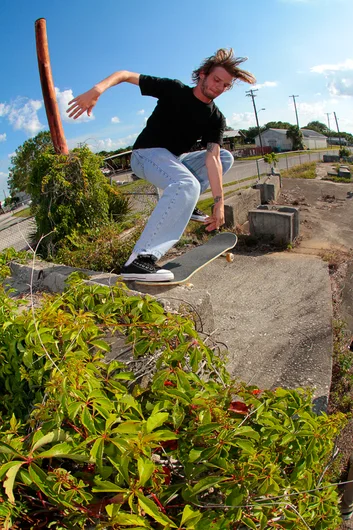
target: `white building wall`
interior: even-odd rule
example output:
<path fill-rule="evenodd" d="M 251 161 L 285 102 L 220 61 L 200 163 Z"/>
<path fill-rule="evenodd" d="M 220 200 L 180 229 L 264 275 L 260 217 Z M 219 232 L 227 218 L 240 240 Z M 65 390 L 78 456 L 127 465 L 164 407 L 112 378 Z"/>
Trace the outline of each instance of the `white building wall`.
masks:
<path fill-rule="evenodd" d="M 305 138 L 304 136 L 303 140 L 304 146 L 310 149 L 326 148 L 327 146 L 327 142 L 326 138 L 321 138 L 309 137 Z"/>
<path fill-rule="evenodd" d="M 263 146 L 269 146 L 273 148 L 277 148 L 281 150 L 292 150 L 292 144 L 291 140 L 287 138 L 285 134 L 279 133 L 275 131 L 268 130 L 261 134 L 262 142 Z M 260 146 L 260 140 L 258 135 L 255 140 L 257 146 Z"/>

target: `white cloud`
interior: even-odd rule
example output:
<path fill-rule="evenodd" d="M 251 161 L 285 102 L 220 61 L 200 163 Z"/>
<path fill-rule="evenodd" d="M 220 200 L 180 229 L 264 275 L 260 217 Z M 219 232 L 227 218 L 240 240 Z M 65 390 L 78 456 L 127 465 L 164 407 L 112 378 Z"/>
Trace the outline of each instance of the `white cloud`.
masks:
<path fill-rule="evenodd" d="M 334 64 L 325 64 L 317 65 L 311 68 L 311 72 L 320 74 L 325 76 L 329 93 L 333 96 L 337 96 L 346 97 L 353 96 L 353 59 L 347 59 L 343 62 Z"/>
<path fill-rule="evenodd" d="M 111 118 L 111 122 L 114 123 L 120 123 L 120 119 L 116 116 L 115 116 Z"/>
<path fill-rule="evenodd" d="M 8 154 L 8 158 L 10 159 L 17 154 L 15 153 L 17 152 L 13 152 L 13 153 Z"/>
<path fill-rule="evenodd" d="M 324 64 L 315 66 L 311 68 L 311 71 L 314 72 L 318 73 L 327 74 L 337 71 L 353 71 L 353 59 L 346 59 L 343 63 L 331 64 Z"/>
<path fill-rule="evenodd" d="M 94 115 L 88 116 L 86 112 L 81 115 L 80 117 L 75 120 L 73 118 L 69 118 L 67 112 L 68 106 L 68 102 L 75 98 L 71 89 L 69 89 L 62 91 L 59 88 L 55 87 L 55 91 L 59 109 L 61 117 L 63 121 L 72 123 L 75 122 L 84 122 L 91 121 L 95 119 Z"/>
<path fill-rule="evenodd" d="M 253 89 L 269 88 L 275 87 L 279 84 L 275 81 L 266 81 L 263 83 L 254 85 Z"/>
<path fill-rule="evenodd" d="M 137 114 L 138 115 L 142 115 L 146 112 L 144 111 L 146 110 L 142 109 L 138 111 Z"/>
<path fill-rule="evenodd" d="M 227 125 L 235 128 L 236 129 L 248 129 L 248 128 L 256 125 L 254 113 L 246 112 L 242 113 L 233 113 L 231 117 L 227 119 Z"/>
<path fill-rule="evenodd" d="M 5 142 L 7 138 L 7 136 L 5 132 L 4 134 L 0 134 L 0 142 Z"/>
<path fill-rule="evenodd" d="M 0 176 L 1 178 L 6 177 L 8 177 L 8 173 L 2 172 L 0 170 Z"/>
<path fill-rule="evenodd" d="M 117 139 L 113 139 L 109 137 L 104 139 L 100 138 L 94 138 L 90 137 L 85 139 L 80 138 L 79 142 L 77 138 L 75 139 L 68 140 L 68 145 L 70 149 L 77 147 L 77 143 L 81 143 L 87 144 L 93 152 L 108 151 L 115 150 L 122 147 L 128 146 L 133 144 L 138 134 L 136 132 L 135 134 L 131 134 L 123 138 Z"/>
<path fill-rule="evenodd" d="M 0 104 L 0 116 L 5 117 L 15 130 L 23 130 L 30 136 L 36 135 L 40 130 L 44 128 L 44 125 L 40 123 L 37 113 L 42 108 L 42 102 L 38 100 L 34 100 L 24 97 L 17 97 L 14 101 L 8 104 L 4 103 Z"/>
<path fill-rule="evenodd" d="M 9 113 L 10 107 L 4 103 L 0 103 L 0 117 L 7 116 L 5 115 Z"/>

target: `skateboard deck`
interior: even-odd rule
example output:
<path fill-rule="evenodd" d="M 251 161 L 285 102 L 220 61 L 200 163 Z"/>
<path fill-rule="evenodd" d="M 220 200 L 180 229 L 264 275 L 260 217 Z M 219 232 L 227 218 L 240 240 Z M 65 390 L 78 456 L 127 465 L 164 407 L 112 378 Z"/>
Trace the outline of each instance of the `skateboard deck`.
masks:
<path fill-rule="evenodd" d="M 163 285 L 168 286 L 181 284 L 186 282 L 198 271 L 224 253 L 234 248 L 237 242 L 237 236 L 229 232 L 222 232 L 213 237 L 204 244 L 195 248 L 176 258 L 162 265 L 163 269 L 172 271 L 175 278 L 171 281 L 163 281 L 155 282 L 136 280 L 135 283 L 141 285 Z"/>

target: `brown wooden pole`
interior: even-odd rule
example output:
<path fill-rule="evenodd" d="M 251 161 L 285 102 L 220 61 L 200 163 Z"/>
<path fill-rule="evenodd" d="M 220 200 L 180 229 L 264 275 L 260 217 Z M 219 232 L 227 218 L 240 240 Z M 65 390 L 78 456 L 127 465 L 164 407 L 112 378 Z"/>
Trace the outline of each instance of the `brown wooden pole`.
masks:
<path fill-rule="evenodd" d="M 61 154 L 68 155 L 69 153 L 62 125 L 61 119 L 57 102 L 51 69 L 49 52 L 46 28 L 46 20 L 43 18 L 36 20 L 35 25 L 36 41 L 38 64 L 42 90 L 49 127 L 54 148 L 57 154 Z"/>

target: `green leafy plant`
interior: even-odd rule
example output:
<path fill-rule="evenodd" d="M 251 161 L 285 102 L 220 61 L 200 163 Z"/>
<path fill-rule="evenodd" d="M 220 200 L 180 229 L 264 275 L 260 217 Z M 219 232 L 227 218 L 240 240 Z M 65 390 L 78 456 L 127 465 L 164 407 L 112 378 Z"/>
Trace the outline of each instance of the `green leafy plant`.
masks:
<path fill-rule="evenodd" d="M 350 157 L 351 155 L 351 153 L 349 149 L 344 147 L 341 147 L 339 150 L 339 157 L 342 158 Z"/>
<path fill-rule="evenodd" d="M 277 167 L 276 166 L 279 160 L 279 158 L 277 154 L 273 152 L 272 152 L 264 155 L 264 161 L 273 167 Z"/>
<path fill-rule="evenodd" d="M 99 528 L 220 530 L 224 528 L 333 529 L 340 523 L 336 491 L 327 478 L 326 469 L 335 438 L 344 421 L 341 415 L 313 415 L 310 394 L 303 390 L 260 390 L 231 380 L 223 360 L 202 342 L 192 321 L 179 315 L 166 313 L 161 305 L 150 297 L 129 296 L 123 283 L 112 288 L 87 284 L 75 273 L 66 292 L 59 296 L 49 296 L 38 309 L 18 312 L 2 292 L 3 311 L 0 315 L 0 385 L 2 389 L 0 439 L 0 522 L 3 528 L 59 528 L 80 529 L 92 524 Z M 118 338 L 123 345 L 112 361 L 106 362 L 112 345 Z"/>
<path fill-rule="evenodd" d="M 32 211 L 35 216 L 37 228 L 37 241 L 42 236 L 46 236 L 39 248 L 44 256 L 55 255 L 57 243 L 75 231 L 82 234 L 89 230 L 107 225 L 109 221 L 127 213 L 129 209 L 129 202 L 127 198 L 122 196 L 116 186 L 110 186 L 107 182 L 100 169 L 101 159 L 90 151 L 88 147 L 73 149 L 69 156 L 52 154 L 50 151 L 39 154 L 33 163 L 30 178 L 29 189 L 32 199 Z"/>

